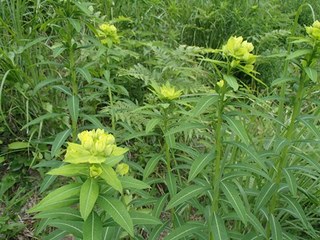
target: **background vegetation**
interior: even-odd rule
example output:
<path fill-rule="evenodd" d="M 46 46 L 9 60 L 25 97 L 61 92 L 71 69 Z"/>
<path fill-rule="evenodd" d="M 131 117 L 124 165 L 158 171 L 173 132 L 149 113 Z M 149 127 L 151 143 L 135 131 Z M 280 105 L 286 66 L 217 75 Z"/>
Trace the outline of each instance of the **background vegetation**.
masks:
<path fill-rule="evenodd" d="M 27 210 L 54 189 L 68 183 L 69 179 L 45 174 L 50 170 L 59 166 L 64 158 L 67 142 L 77 141 L 77 134 L 86 129 L 102 128 L 114 135 L 118 145 L 130 148 L 124 160 L 130 167 L 129 175 L 151 186 L 146 189 L 130 189 L 126 193 L 132 200 L 123 202 L 132 210 L 145 212 L 159 220 L 148 224 L 148 220 L 139 222 L 132 215 L 134 226 L 134 237 L 129 235 L 107 215 L 103 224 L 105 239 L 258 239 L 320 239 L 320 213 L 319 90 L 319 42 L 312 42 L 305 29 L 320 17 L 320 4 L 318 0 L 265 1 L 243 0 L 225 1 L 206 0 L 80 1 L 68 0 L 48 1 L 22 0 L 1 0 L 0 5 L 0 164 L 1 181 L 0 186 L 0 239 L 62 239 L 73 231 L 35 219 Z M 241 36 L 255 46 L 253 52 L 257 57 L 253 73 L 243 70 L 231 71 L 226 64 L 229 60 L 221 52 L 222 47 L 231 36 Z M 99 26 L 102 22 L 116 25 L 119 40 L 108 36 L 106 44 L 98 36 Z M 167 83 L 181 91 L 181 97 L 170 101 L 162 98 L 158 88 Z M 52 237 L 57 228 L 64 234 Z M 218 82 L 225 79 L 225 85 L 220 90 Z"/>

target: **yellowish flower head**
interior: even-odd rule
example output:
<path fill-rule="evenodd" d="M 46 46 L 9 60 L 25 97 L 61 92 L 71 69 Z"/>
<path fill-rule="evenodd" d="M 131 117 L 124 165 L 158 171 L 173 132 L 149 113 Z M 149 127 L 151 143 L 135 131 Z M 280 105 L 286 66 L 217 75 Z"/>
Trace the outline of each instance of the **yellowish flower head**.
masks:
<path fill-rule="evenodd" d="M 96 36 L 99 38 L 102 44 L 108 44 L 108 45 L 113 43 L 117 44 L 120 43 L 119 37 L 117 33 L 117 29 L 114 25 L 106 23 L 102 23 L 104 24 L 99 25 Z"/>
<path fill-rule="evenodd" d="M 225 82 L 224 80 L 219 80 L 221 81 L 217 82 L 217 86 L 221 88 L 224 86 Z"/>
<path fill-rule="evenodd" d="M 66 162 L 78 164 L 79 163 L 90 163 L 92 164 L 97 163 L 101 163 L 106 162 L 108 157 L 119 156 L 123 155 L 127 150 L 126 148 L 117 147 L 115 143 L 115 139 L 113 135 L 107 133 L 102 129 L 96 129 L 98 130 L 84 131 L 78 134 L 78 137 L 80 141 L 80 144 L 72 143 L 68 143 L 68 146 L 64 161 Z"/>
<path fill-rule="evenodd" d="M 253 51 L 254 47 L 252 43 L 246 41 L 243 41 L 243 37 L 242 36 L 238 37 L 232 36 L 222 48 L 224 55 L 233 57 L 234 58 L 231 62 L 231 67 L 236 67 L 243 64 L 244 62 L 244 65 L 248 65 L 248 64 L 252 65 L 252 68 L 256 60 L 256 56 L 255 55 L 251 53 Z"/>
<path fill-rule="evenodd" d="M 314 22 L 312 26 L 306 27 L 306 31 L 310 37 L 314 39 L 319 41 L 320 39 L 320 23 L 318 20 Z"/>
<path fill-rule="evenodd" d="M 129 165 L 124 163 L 119 163 L 121 164 L 118 164 L 116 168 L 116 171 L 119 175 L 123 175 L 122 176 L 128 173 L 129 169 Z"/>
<path fill-rule="evenodd" d="M 159 90 L 160 98 L 169 100 L 173 100 L 179 98 L 181 96 L 182 92 L 181 90 L 175 90 L 175 87 L 170 85 L 168 82 L 166 84 L 161 86 Z"/>

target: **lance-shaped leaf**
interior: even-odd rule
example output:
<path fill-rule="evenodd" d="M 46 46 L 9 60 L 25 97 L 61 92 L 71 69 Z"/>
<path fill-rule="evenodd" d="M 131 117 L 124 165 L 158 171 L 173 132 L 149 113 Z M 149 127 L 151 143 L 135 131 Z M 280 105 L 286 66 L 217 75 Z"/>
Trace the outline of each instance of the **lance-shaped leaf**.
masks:
<path fill-rule="evenodd" d="M 79 213 L 78 210 L 75 209 L 70 207 L 66 207 L 64 208 L 60 208 L 51 210 L 47 210 L 39 213 L 34 216 L 34 218 L 40 218 L 44 219 L 45 218 L 50 218 L 52 219 L 57 218 L 55 219 L 70 220 L 81 221 L 82 219 L 82 218 Z"/>
<path fill-rule="evenodd" d="M 51 157 L 52 157 L 56 156 L 61 147 L 65 142 L 66 140 L 70 135 L 72 130 L 71 129 L 67 129 L 67 130 L 61 132 L 57 134 L 54 141 L 52 145 L 51 152 Z"/>
<path fill-rule="evenodd" d="M 80 213 L 85 222 L 87 218 L 90 214 L 98 197 L 99 193 L 99 185 L 96 179 L 89 177 L 81 187 L 80 196 Z"/>
<path fill-rule="evenodd" d="M 283 172 L 288 186 L 290 191 L 294 197 L 295 196 L 297 195 L 297 185 L 298 187 L 295 176 L 288 170 L 287 169 L 283 169 Z"/>
<path fill-rule="evenodd" d="M 53 175 L 59 175 L 68 177 L 72 176 L 76 176 L 80 175 L 89 176 L 89 165 L 87 164 L 66 164 L 68 165 L 64 165 L 58 168 L 53 169 L 46 174 Z"/>
<path fill-rule="evenodd" d="M 105 164 L 101 164 L 101 167 L 103 171 L 100 176 L 102 178 L 111 186 L 116 190 L 122 193 L 123 189 L 120 181 L 116 173 L 113 168 Z"/>
<path fill-rule="evenodd" d="M 205 96 L 201 98 L 198 100 L 196 105 L 194 109 L 192 109 L 191 114 L 192 117 L 198 116 L 204 112 L 213 104 L 217 102 L 219 98 L 218 95 L 211 95 L 209 96 Z"/>
<path fill-rule="evenodd" d="M 255 212 L 256 212 L 260 209 L 270 200 L 273 195 L 277 190 L 277 187 L 275 183 L 271 183 L 269 182 L 265 184 L 265 185 L 261 190 L 256 200 L 255 208 Z"/>
<path fill-rule="evenodd" d="M 246 130 L 241 121 L 230 117 L 228 116 L 224 116 L 224 118 L 227 122 L 229 127 L 232 131 L 234 133 L 242 140 L 242 142 L 249 146 L 250 142 L 250 141 Z"/>
<path fill-rule="evenodd" d="M 176 178 L 174 174 L 172 172 L 168 172 L 166 177 L 165 180 L 167 186 L 169 191 L 169 193 L 171 197 L 171 198 L 176 195 L 177 189 Z"/>
<path fill-rule="evenodd" d="M 119 178 L 119 179 L 121 183 L 123 188 L 134 189 L 143 189 L 150 188 L 150 185 L 149 185 L 142 181 L 136 179 L 130 176 L 123 176 Z"/>
<path fill-rule="evenodd" d="M 170 231 L 169 235 L 164 238 L 164 240 L 176 240 L 181 239 L 185 237 L 191 236 L 195 236 L 196 234 L 205 230 L 205 226 L 203 224 L 195 223 L 190 223 L 190 222 L 176 228 L 171 232 Z"/>
<path fill-rule="evenodd" d="M 132 211 L 129 213 L 130 215 L 134 225 L 155 225 L 162 224 L 162 222 L 157 218 L 149 214 L 137 211 Z"/>
<path fill-rule="evenodd" d="M 198 157 L 192 164 L 190 170 L 189 174 L 188 179 L 189 182 L 193 180 L 211 161 L 213 161 L 215 153 L 215 151 L 213 150 L 206 154 Z"/>
<path fill-rule="evenodd" d="M 67 234 L 68 236 L 68 232 L 63 230 L 58 229 L 52 232 L 48 235 L 42 238 L 44 240 L 59 240 L 63 239 Z"/>
<path fill-rule="evenodd" d="M 223 77 L 224 79 L 227 83 L 233 90 L 233 91 L 237 91 L 239 87 L 239 85 L 236 78 L 234 76 L 230 75 L 228 75 L 224 74 Z"/>
<path fill-rule="evenodd" d="M 196 185 L 192 185 L 185 188 L 178 193 L 172 197 L 167 206 L 166 209 L 167 210 L 177 206 L 178 205 L 185 202 L 194 197 L 196 197 L 204 193 L 209 188 L 202 186 Z"/>
<path fill-rule="evenodd" d="M 244 224 L 247 224 L 247 217 L 246 210 L 243 203 L 242 199 L 239 197 L 239 193 L 236 190 L 231 184 L 227 183 L 221 182 L 221 188 L 228 201 L 232 206 L 236 212 L 238 216 Z"/>
<path fill-rule="evenodd" d="M 271 231 L 272 240 L 282 240 L 282 231 L 281 226 L 279 222 L 272 213 L 269 218 L 269 222 Z"/>
<path fill-rule="evenodd" d="M 170 221 L 168 221 L 164 223 L 155 227 L 152 231 L 149 236 L 149 240 L 158 240 L 160 239 L 160 235 L 163 233 L 167 226 L 169 222 Z"/>
<path fill-rule="evenodd" d="M 211 231 L 213 235 L 215 240 L 228 240 L 229 238 L 229 237 L 226 230 L 224 223 L 220 216 L 216 213 L 213 213 L 212 218 L 212 231 Z"/>
<path fill-rule="evenodd" d="M 114 221 L 120 225 L 123 229 L 127 231 L 129 235 L 133 236 L 134 235 L 133 224 L 132 220 L 126 208 L 123 203 L 119 200 L 114 198 L 109 197 L 99 196 L 98 200 L 97 202 L 99 206 L 111 216 Z"/>
<path fill-rule="evenodd" d="M 94 212 L 92 212 L 89 217 L 88 217 L 84 223 L 83 228 L 83 240 L 102 240 L 103 234 L 102 222 L 99 216 Z"/>
<path fill-rule="evenodd" d="M 53 219 L 55 220 L 50 220 L 48 223 L 48 225 L 58 228 L 67 232 L 74 235 L 75 237 L 82 238 L 83 234 L 83 230 L 82 232 L 83 226 L 83 222 L 77 221 L 64 220 L 58 219 Z"/>
<path fill-rule="evenodd" d="M 78 97 L 73 95 L 74 96 L 69 97 L 67 101 L 69 111 L 72 121 L 76 122 L 78 118 L 79 114 L 79 99 Z"/>
<path fill-rule="evenodd" d="M 74 196 L 75 196 L 79 195 L 81 186 L 81 184 L 77 183 L 73 183 L 66 185 L 55 190 L 50 193 L 43 199 L 34 207 L 29 210 L 29 212 L 33 212 L 47 210 L 51 209 L 51 208 L 57 204 L 65 202 L 64 200 L 66 200 Z"/>
<path fill-rule="evenodd" d="M 149 176 L 154 170 L 158 164 L 162 157 L 162 156 L 160 153 L 159 155 L 155 155 L 149 160 L 148 161 L 144 169 L 143 174 L 143 180 L 147 179 Z"/>

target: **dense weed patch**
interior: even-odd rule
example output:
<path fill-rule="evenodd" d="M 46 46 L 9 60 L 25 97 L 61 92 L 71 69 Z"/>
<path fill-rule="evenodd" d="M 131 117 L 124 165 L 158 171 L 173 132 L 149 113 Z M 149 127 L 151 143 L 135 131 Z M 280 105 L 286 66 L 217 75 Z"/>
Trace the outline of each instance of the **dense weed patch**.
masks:
<path fill-rule="evenodd" d="M 1 146 L 0 239 L 211 239 L 320 239 L 320 217 L 319 106 L 320 6 L 318 1 L 240 1 L 159 1 L 155 0 L 135 1 L 34 1 L 0 1 L 0 140 Z"/>

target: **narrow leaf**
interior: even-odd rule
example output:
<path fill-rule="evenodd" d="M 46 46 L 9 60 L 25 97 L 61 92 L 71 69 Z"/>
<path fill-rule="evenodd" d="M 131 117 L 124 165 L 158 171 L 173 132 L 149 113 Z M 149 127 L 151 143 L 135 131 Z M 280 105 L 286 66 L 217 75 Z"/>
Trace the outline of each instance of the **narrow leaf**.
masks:
<path fill-rule="evenodd" d="M 238 216 L 245 225 L 247 224 L 247 217 L 246 210 L 243 203 L 242 199 L 239 197 L 239 193 L 236 190 L 231 184 L 223 182 L 221 182 L 221 188 L 225 196 L 227 197 L 228 201 L 232 206 L 236 212 Z"/>
<path fill-rule="evenodd" d="M 286 59 L 289 60 L 300 57 L 301 56 L 308 54 L 312 52 L 312 49 L 302 49 L 298 50 L 294 52 L 289 55 L 288 55 Z"/>
<path fill-rule="evenodd" d="M 154 205 L 153 212 L 152 210 L 152 215 L 157 218 L 159 218 L 161 214 L 164 210 L 164 207 L 167 201 L 168 195 L 168 193 L 160 197 L 156 203 Z"/>
<path fill-rule="evenodd" d="M 255 212 L 256 212 L 264 206 L 271 198 L 277 190 L 277 187 L 275 183 L 271 183 L 269 182 L 264 185 L 264 186 L 261 190 L 256 200 L 255 208 Z"/>
<path fill-rule="evenodd" d="M 200 156 L 192 163 L 189 174 L 188 179 L 189 182 L 193 180 L 211 161 L 213 161 L 215 153 L 215 151 L 213 150 L 208 153 L 204 155 Z"/>
<path fill-rule="evenodd" d="M 99 194 L 99 185 L 97 181 L 93 178 L 89 177 L 81 187 L 80 196 L 80 213 L 85 222 L 87 218 L 90 214 L 94 206 Z"/>
<path fill-rule="evenodd" d="M 84 68 L 76 68 L 76 71 L 83 76 L 85 80 L 89 83 L 93 82 L 92 81 L 92 77 L 88 69 Z"/>
<path fill-rule="evenodd" d="M 266 238 L 266 232 L 264 228 L 261 224 L 258 218 L 256 218 L 256 216 L 251 213 L 252 212 L 247 211 L 247 216 L 248 220 L 252 226 L 253 226 L 255 230 Z"/>
<path fill-rule="evenodd" d="M 279 221 L 275 218 L 273 214 L 271 214 L 269 218 L 269 224 L 270 224 L 272 240 L 282 240 L 282 231 Z"/>
<path fill-rule="evenodd" d="M 104 129 L 104 126 L 103 125 L 96 116 L 91 115 L 81 114 L 80 116 L 85 120 L 89 121 L 90 122 L 97 128 Z"/>
<path fill-rule="evenodd" d="M 220 216 L 219 216 L 215 213 L 213 213 L 212 220 L 212 232 L 215 240 L 228 240 L 229 238 L 228 234 L 223 221 Z"/>
<path fill-rule="evenodd" d="M 102 240 L 103 236 L 102 222 L 99 216 L 94 212 L 93 211 L 84 223 L 83 228 L 83 240 Z"/>
<path fill-rule="evenodd" d="M 145 132 L 148 133 L 152 132 L 155 127 L 159 124 L 161 120 L 158 118 L 153 118 L 151 119 L 147 122 Z"/>
<path fill-rule="evenodd" d="M 180 121 L 179 126 L 171 128 L 170 130 L 165 133 L 165 136 L 176 133 L 186 131 L 195 129 L 199 129 L 206 128 L 206 126 L 202 124 L 198 123 L 182 122 L 181 123 Z"/>
<path fill-rule="evenodd" d="M 165 181 L 169 191 L 169 193 L 171 197 L 171 198 L 176 195 L 177 191 L 176 177 L 175 176 L 172 172 L 168 172 L 166 176 Z"/>
<path fill-rule="evenodd" d="M 286 181 L 288 185 L 289 189 L 293 196 L 296 196 L 297 194 L 297 184 L 296 179 L 292 173 L 288 170 L 287 169 L 283 169 L 283 171 Z"/>
<path fill-rule="evenodd" d="M 48 235 L 44 237 L 43 236 L 43 240 L 59 240 L 63 239 L 67 234 L 68 236 L 68 232 L 63 230 L 58 229 L 52 232 Z"/>
<path fill-rule="evenodd" d="M 163 233 L 166 228 L 168 224 L 168 221 L 164 223 L 155 227 L 150 234 L 148 239 L 151 240 L 157 240 L 161 239 L 160 237 L 162 233 Z"/>
<path fill-rule="evenodd" d="M 37 124 L 44 121 L 44 120 L 49 119 L 53 119 L 53 118 L 55 119 L 63 115 L 64 114 L 52 113 L 48 113 L 46 114 L 45 114 L 35 119 L 34 119 L 25 125 L 23 126 L 21 130 L 23 130 L 30 126 Z"/>
<path fill-rule="evenodd" d="M 166 208 L 166 210 L 173 208 L 178 205 L 185 202 L 190 199 L 194 197 L 197 197 L 202 194 L 207 190 L 208 190 L 206 187 L 202 186 L 195 185 L 191 185 L 183 189 L 178 193 L 172 197 L 168 204 Z"/>
<path fill-rule="evenodd" d="M 69 111 L 72 121 L 77 122 L 77 121 L 79 114 L 79 98 L 76 96 L 74 95 L 70 97 L 67 100 L 67 102 Z"/>
<path fill-rule="evenodd" d="M 233 91 L 237 91 L 239 87 L 239 85 L 236 78 L 234 76 L 230 75 L 228 75 L 224 74 L 223 77 L 223 78 L 233 90 Z"/>
<path fill-rule="evenodd" d="M 67 130 L 61 132 L 57 134 L 54 141 L 52 145 L 51 152 L 51 157 L 56 157 L 61 147 L 65 142 L 66 140 L 70 135 L 72 130 L 71 129 L 67 129 Z"/>
<path fill-rule="evenodd" d="M 124 229 L 132 236 L 134 235 L 133 224 L 130 216 L 126 208 L 120 200 L 113 198 L 109 197 L 99 196 L 97 203 L 103 209 L 111 216 L 116 223 L 117 223 Z"/>
<path fill-rule="evenodd" d="M 198 100 L 196 105 L 194 109 L 192 109 L 191 114 L 192 117 L 198 116 L 207 110 L 209 107 L 217 102 L 219 98 L 218 99 L 218 95 L 213 95 L 215 96 L 205 96 L 201 98 Z"/>
<path fill-rule="evenodd" d="M 318 79 L 318 77 L 317 70 L 313 68 L 309 67 L 304 68 L 305 71 L 308 76 L 311 80 L 312 82 L 316 83 Z"/>
<path fill-rule="evenodd" d="M 130 176 L 123 176 L 119 178 L 119 179 L 123 188 L 132 189 L 144 189 L 151 188 L 150 185 L 149 185 L 144 182 L 134 178 Z"/>
<path fill-rule="evenodd" d="M 101 164 L 101 167 L 103 171 L 100 176 L 102 178 L 106 181 L 106 183 L 113 187 L 113 188 L 121 193 L 122 193 L 123 189 L 120 181 L 116 173 L 113 168 L 105 164 Z"/>
<path fill-rule="evenodd" d="M 132 211 L 129 213 L 130 215 L 134 225 L 155 225 L 162 224 L 162 222 L 157 218 L 149 214 L 137 211 Z"/>
<path fill-rule="evenodd" d="M 149 160 L 148 160 L 143 172 L 143 180 L 147 179 L 150 175 L 155 169 L 162 157 L 162 155 L 158 154 L 160 155 L 155 155 Z"/>
<path fill-rule="evenodd" d="M 242 123 L 240 120 L 234 119 L 228 116 L 224 116 L 224 118 L 228 123 L 229 128 L 239 137 L 242 141 L 243 142 L 247 145 L 251 144 L 250 143 L 250 142 L 247 132 Z"/>
<path fill-rule="evenodd" d="M 193 236 L 197 233 L 204 231 L 205 229 L 204 225 L 195 223 L 187 223 L 183 225 L 174 229 L 169 235 L 164 238 L 164 240 L 176 240 L 184 238 L 184 237 Z"/>
<path fill-rule="evenodd" d="M 68 165 L 64 165 L 58 168 L 53 169 L 46 174 L 53 175 L 59 175 L 68 177 L 72 176 L 76 176 L 80 175 L 89 176 L 89 165 L 87 164 L 66 164 Z"/>
<path fill-rule="evenodd" d="M 51 210 L 44 211 L 39 213 L 34 216 L 34 218 L 50 218 L 54 219 L 55 218 L 64 220 L 68 220 L 81 221 L 82 219 L 79 213 L 76 209 L 68 207 L 64 208 L 60 208 Z"/>
<path fill-rule="evenodd" d="M 82 230 L 83 226 L 83 223 L 79 221 L 73 221 L 57 219 L 53 219 L 55 220 L 50 220 L 48 223 L 48 225 L 59 228 L 60 229 L 72 234 L 77 237 L 80 238 L 82 238 L 83 234 Z"/>
<path fill-rule="evenodd" d="M 9 144 L 8 145 L 8 149 L 12 150 L 16 150 L 23 149 L 31 147 L 30 146 L 28 142 L 13 142 Z"/>

